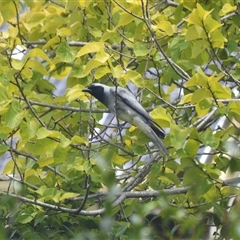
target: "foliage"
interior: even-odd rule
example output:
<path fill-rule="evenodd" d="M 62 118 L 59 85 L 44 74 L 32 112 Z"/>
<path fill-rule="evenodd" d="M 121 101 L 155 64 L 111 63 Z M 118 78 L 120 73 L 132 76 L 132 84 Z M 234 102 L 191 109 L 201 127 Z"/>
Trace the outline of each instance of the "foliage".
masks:
<path fill-rule="evenodd" d="M 235 0 L 203 1 L 149 1 L 145 0 L 127 1 L 52 1 L 10 1 L 1 0 L 0 25 L 8 24 L 7 30 L 1 32 L 0 49 L 0 156 L 8 153 L 11 159 L 6 165 L 2 174 L 8 177 L 9 184 L 6 190 L 1 191 L 0 205 L 1 223 L 6 239 L 159 239 L 180 238 L 203 239 L 206 235 L 207 223 L 212 215 L 216 239 L 230 238 L 239 239 L 239 203 L 229 207 L 229 199 L 239 194 L 235 178 L 240 169 L 239 158 L 238 122 L 240 118 L 240 104 L 238 96 L 239 80 L 239 53 L 240 23 L 238 6 Z M 139 98 L 142 104 L 162 127 L 170 130 L 164 141 L 170 152 L 169 157 L 164 158 L 147 145 L 148 139 L 134 127 L 116 137 L 116 128 L 102 126 L 99 122 L 106 110 L 103 105 L 82 92 L 83 88 L 94 81 L 107 84 L 125 86 L 132 82 L 139 90 Z M 66 90 L 61 94 L 55 92 L 58 83 Z M 147 162 L 142 161 L 146 155 L 150 158 Z M 133 161 L 134 165 L 128 168 L 129 161 Z"/>

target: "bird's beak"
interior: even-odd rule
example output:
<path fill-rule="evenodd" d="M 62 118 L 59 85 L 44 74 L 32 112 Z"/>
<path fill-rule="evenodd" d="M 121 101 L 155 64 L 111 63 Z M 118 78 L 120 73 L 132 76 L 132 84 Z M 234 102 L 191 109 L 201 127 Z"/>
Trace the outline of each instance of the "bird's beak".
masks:
<path fill-rule="evenodd" d="M 81 91 L 84 92 L 91 93 L 91 89 L 87 88 L 85 88 Z"/>

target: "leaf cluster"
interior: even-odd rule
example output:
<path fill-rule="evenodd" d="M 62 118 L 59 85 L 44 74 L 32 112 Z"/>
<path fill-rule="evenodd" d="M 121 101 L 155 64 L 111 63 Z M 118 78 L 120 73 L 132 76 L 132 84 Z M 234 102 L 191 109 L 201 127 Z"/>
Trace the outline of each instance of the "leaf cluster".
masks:
<path fill-rule="evenodd" d="M 215 237 L 239 239 L 237 205 L 228 207 L 229 200 L 239 194 L 237 173 L 240 169 L 239 158 L 239 125 L 240 113 L 239 88 L 239 7 L 235 1 L 159 1 L 64 1 L 8 1 L 0 0 L 0 25 L 6 26 L 6 30 L 0 33 L 0 155 L 8 160 L 0 178 L 7 185 L 2 187 L 0 200 L 1 230 L 7 239 L 138 239 L 203 238 L 208 234 L 206 226 L 210 218 L 216 230 Z M 170 156 L 164 159 L 148 144 L 149 139 L 135 127 L 124 125 L 112 119 L 106 127 L 102 123 L 102 116 L 110 112 L 101 104 L 83 93 L 82 89 L 93 82 L 100 82 L 112 86 L 117 85 L 132 88 L 132 84 L 136 86 L 134 94 L 158 124 L 167 129 L 164 143 L 169 149 Z"/>

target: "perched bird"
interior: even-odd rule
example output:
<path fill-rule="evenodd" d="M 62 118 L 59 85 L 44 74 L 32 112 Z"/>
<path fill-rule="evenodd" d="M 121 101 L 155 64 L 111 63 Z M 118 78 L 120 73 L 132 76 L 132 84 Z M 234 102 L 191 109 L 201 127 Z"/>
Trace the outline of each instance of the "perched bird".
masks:
<path fill-rule="evenodd" d="M 146 135 L 150 138 L 152 142 L 156 145 L 163 155 L 168 155 L 168 151 L 165 147 L 162 142 L 159 138 L 164 138 L 165 136 L 164 132 L 160 126 L 152 119 L 146 111 L 140 104 L 132 93 L 126 89 L 121 87 L 110 87 L 103 84 L 95 83 L 84 89 L 82 91 L 90 94 L 93 96 L 106 106 L 110 111 L 112 113 L 116 115 L 116 117 L 133 125 L 137 127 Z"/>

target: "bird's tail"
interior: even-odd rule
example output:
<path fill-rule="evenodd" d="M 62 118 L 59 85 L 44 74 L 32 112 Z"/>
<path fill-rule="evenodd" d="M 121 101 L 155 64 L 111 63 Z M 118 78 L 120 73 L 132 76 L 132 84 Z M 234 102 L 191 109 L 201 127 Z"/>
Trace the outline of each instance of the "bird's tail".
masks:
<path fill-rule="evenodd" d="M 157 135 L 155 139 L 152 139 L 152 140 L 155 145 L 156 146 L 157 146 L 161 153 L 163 153 L 165 155 L 169 155 L 169 152 L 168 151 L 162 142 L 158 137 Z"/>
<path fill-rule="evenodd" d="M 161 153 L 165 155 L 169 155 L 168 151 L 160 139 L 160 138 L 164 138 L 165 136 L 164 132 L 159 128 L 153 123 L 155 122 L 151 122 L 151 123 L 140 126 L 137 127 L 141 127 L 141 130 L 151 139 L 155 146 L 159 149 Z"/>
<path fill-rule="evenodd" d="M 163 130 L 160 129 L 155 125 L 151 123 L 150 122 L 150 126 L 155 133 L 159 138 L 164 139 L 165 135 L 165 132 L 164 134 Z"/>

